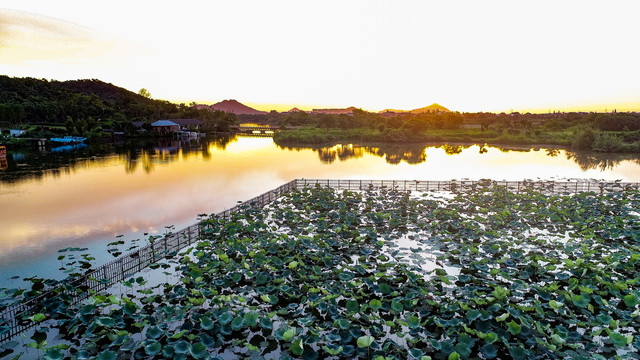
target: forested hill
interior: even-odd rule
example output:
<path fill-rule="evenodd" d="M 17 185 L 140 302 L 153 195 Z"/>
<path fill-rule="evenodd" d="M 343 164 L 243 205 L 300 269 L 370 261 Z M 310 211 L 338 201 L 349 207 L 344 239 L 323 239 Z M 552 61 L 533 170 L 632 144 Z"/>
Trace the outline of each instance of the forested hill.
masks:
<path fill-rule="evenodd" d="M 83 80 L 75 80 L 62 82 L 54 81 L 52 83 L 62 89 L 72 92 L 87 95 L 95 94 L 102 99 L 118 102 L 135 102 L 141 104 L 151 105 L 159 101 L 142 96 L 120 87 L 95 79 L 87 79 Z"/>
<path fill-rule="evenodd" d="M 0 121 L 13 124 L 28 123 L 64 123 L 69 116 L 74 120 L 93 118 L 97 119 L 118 121 L 151 120 L 170 117 L 170 115 L 180 111 L 177 105 L 164 101 L 149 99 L 117 86 L 97 80 L 51 81 L 28 78 L 14 78 L 6 76 L 0 76 Z"/>
<path fill-rule="evenodd" d="M 16 78 L 0 75 L 0 128 L 7 126 L 29 129 L 36 125 L 41 125 L 33 136 L 47 137 L 51 135 L 44 130 L 49 125 L 65 126 L 61 131 L 65 134 L 80 135 L 92 138 L 105 137 L 104 129 L 124 132 L 128 135 L 136 135 L 138 131 L 131 123 L 135 121 L 150 122 L 161 119 L 196 118 L 203 121 L 203 131 L 229 131 L 229 126 L 237 121 L 235 115 L 219 111 L 199 110 L 194 106 L 178 105 L 166 101 L 150 99 L 109 83 L 98 80 L 51 81 L 31 78 Z"/>

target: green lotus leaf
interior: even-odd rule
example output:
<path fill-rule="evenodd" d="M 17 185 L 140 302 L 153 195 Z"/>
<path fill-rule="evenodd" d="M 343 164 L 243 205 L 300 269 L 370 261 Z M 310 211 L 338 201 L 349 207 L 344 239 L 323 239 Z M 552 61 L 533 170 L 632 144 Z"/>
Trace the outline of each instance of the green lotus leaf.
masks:
<path fill-rule="evenodd" d="M 226 311 L 220 313 L 217 317 L 218 322 L 223 325 L 229 324 L 234 318 L 232 314 L 230 312 Z"/>
<path fill-rule="evenodd" d="M 330 355 L 335 356 L 339 354 L 343 351 L 343 348 L 344 347 L 333 344 L 327 344 L 329 345 L 325 345 L 321 348 L 325 351 Z"/>
<path fill-rule="evenodd" d="M 357 344 L 359 347 L 366 348 L 370 347 L 373 342 L 374 342 L 375 338 L 371 336 L 362 336 L 357 339 Z"/>
<path fill-rule="evenodd" d="M 514 321 L 513 320 L 507 324 L 508 326 L 508 331 L 513 335 L 517 335 L 521 333 L 522 327 Z"/>
<path fill-rule="evenodd" d="M 616 332 L 611 332 L 609 336 L 610 339 L 615 346 L 620 347 L 625 347 L 633 341 L 633 336 L 631 335 L 628 336 L 622 335 Z"/>
<path fill-rule="evenodd" d="M 28 318 L 30 319 L 30 320 L 37 323 L 38 322 L 42 322 L 46 317 L 45 315 L 41 313 L 38 313 Z"/>
<path fill-rule="evenodd" d="M 397 300 L 393 300 L 391 304 L 391 309 L 395 311 L 396 312 L 402 312 L 404 309 L 402 302 L 401 302 Z"/>
<path fill-rule="evenodd" d="M 556 310 L 564 306 L 564 304 L 560 302 L 558 302 L 554 300 L 550 300 L 549 303 L 550 307 Z"/>
<path fill-rule="evenodd" d="M 606 313 L 603 312 L 596 316 L 596 318 L 601 324 L 605 325 L 609 325 L 613 320 L 613 318 L 607 313 Z"/>
<path fill-rule="evenodd" d="M 56 348 L 49 348 L 45 353 L 43 357 L 46 360 L 62 360 L 65 356 L 64 352 L 60 349 Z"/>
<path fill-rule="evenodd" d="M 481 352 L 486 359 L 492 359 L 497 357 L 497 349 L 493 344 L 489 343 L 488 343 L 481 347 Z"/>
<path fill-rule="evenodd" d="M 302 354 L 304 350 L 303 341 L 303 340 L 299 338 L 298 338 L 291 343 L 290 348 L 293 354 L 297 356 L 303 355 Z"/>
<path fill-rule="evenodd" d="M 207 350 L 204 344 L 198 342 L 196 343 L 191 345 L 190 349 L 189 350 L 190 354 L 196 359 L 200 359 L 205 358 L 208 354 Z"/>
<path fill-rule="evenodd" d="M 248 327 L 252 327 L 256 326 L 258 321 L 259 317 L 258 313 L 254 311 L 251 311 L 247 313 L 246 312 L 243 318 L 245 323 Z"/>
<path fill-rule="evenodd" d="M 347 282 L 352 280 L 354 278 L 354 274 L 350 272 L 342 272 L 338 274 L 338 278 L 343 281 Z"/>
<path fill-rule="evenodd" d="M 272 320 L 266 317 L 262 317 L 260 320 L 260 326 L 264 329 L 273 329 L 273 324 Z"/>
<path fill-rule="evenodd" d="M 390 286 L 386 283 L 380 283 L 378 287 L 380 292 L 384 294 L 387 294 L 391 292 L 391 290 Z"/>
<path fill-rule="evenodd" d="M 146 354 L 152 357 L 156 355 L 162 351 L 162 347 L 160 343 L 156 341 L 154 341 L 150 343 L 146 345 L 145 345 L 144 349 Z"/>
<path fill-rule="evenodd" d="M 173 339 L 180 339 L 189 331 L 187 330 L 183 330 L 177 333 L 176 333 L 169 338 Z"/>
<path fill-rule="evenodd" d="M 407 318 L 407 326 L 410 328 L 416 328 L 420 326 L 420 319 L 416 316 L 414 315 L 412 315 Z"/>
<path fill-rule="evenodd" d="M 572 294 L 571 299 L 574 305 L 584 308 L 585 307 L 589 304 L 590 300 L 588 297 L 588 295 L 573 295 Z"/>
<path fill-rule="evenodd" d="M 296 319 L 296 322 L 302 326 L 307 326 L 313 323 L 316 320 L 312 317 L 302 317 L 304 318 L 300 318 Z"/>
<path fill-rule="evenodd" d="M 123 312 L 131 316 L 132 315 L 136 313 L 137 309 L 137 307 L 132 303 L 125 303 L 123 306 Z"/>
<path fill-rule="evenodd" d="M 358 302 L 354 300 L 348 300 L 346 304 L 346 307 L 349 312 L 357 312 L 359 309 L 360 308 Z"/>
<path fill-rule="evenodd" d="M 351 322 L 346 319 L 340 319 L 336 321 L 336 322 L 341 329 L 346 330 L 350 328 L 351 324 Z"/>
<path fill-rule="evenodd" d="M 521 346 L 513 346 L 509 347 L 509 353 L 514 360 L 523 360 L 527 358 L 527 351 Z"/>
<path fill-rule="evenodd" d="M 480 311 L 473 309 L 469 309 L 466 314 L 466 316 L 467 320 L 471 322 L 475 320 L 480 317 L 481 313 Z"/>
<path fill-rule="evenodd" d="M 414 358 L 415 359 L 419 359 L 425 354 L 419 349 L 418 349 L 412 348 L 414 349 L 410 349 L 409 352 L 410 356 Z"/>
<path fill-rule="evenodd" d="M 80 314 L 83 315 L 87 315 L 91 314 L 95 311 L 96 307 L 93 305 L 84 305 L 80 310 Z"/>
<path fill-rule="evenodd" d="M 291 341 L 294 337 L 296 333 L 296 328 L 294 327 L 295 328 L 291 328 L 285 331 L 282 336 L 283 340 L 287 342 Z"/>
<path fill-rule="evenodd" d="M 96 358 L 98 360 L 116 360 L 117 358 L 117 353 L 113 351 L 104 351 L 100 353 L 99 353 Z"/>
<path fill-rule="evenodd" d="M 200 324 L 201 328 L 205 330 L 209 330 L 213 328 L 214 326 L 214 322 L 210 317 L 204 316 L 200 318 Z"/>
<path fill-rule="evenodd" d="M 115 320 L 111 317 L 98 317 L 97 319 L 96 317 L 96 322 L 98 325 L 107 327 L 111 327 L 115 325 Z"/>
<path fill-rule="evenodd" d="M 184 340 L 180 340 L 173 345 L 175 354 L 185 354 L 189 352 L 191 347 L 189 343 Z"/>
<path fill-rule="evenodd" d="M 163 333 L 163 331 L 159 328 L 155 326 L 152 326 L 147 329 L 146 334 L 147 338 L 154 339 L 156 339 L 160 337 Z"/>
<path fill-rule="evenodd" d="M 236 316 L 231 323 L 231 328 L 235 331 L 241 330 L 245 325 L 245 322 L 242 316 Z"/>
<path fill-rule="evenodd" d="M 626 306 L 632 308 L 636 306 L 639 302 L 638 297 L 634 294 L 630 294 L 623 297 L 623 300 Z"/>

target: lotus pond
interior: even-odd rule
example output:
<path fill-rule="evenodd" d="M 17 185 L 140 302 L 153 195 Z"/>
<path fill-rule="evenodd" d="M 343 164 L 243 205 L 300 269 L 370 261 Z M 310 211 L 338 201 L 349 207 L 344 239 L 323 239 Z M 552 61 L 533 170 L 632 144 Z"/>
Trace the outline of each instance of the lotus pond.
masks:
<path fill-rule="evenodd" d="M 132 289 L 123 295 L 93 294 L 85 304 L 69 308 L 61 298 L 50 303 L 31 319 L 45 326 L 32 336 L 45 359 L 97 359 L 276 358 L 473 359 L 588 359 L 639 358 L 640 272 L 640 194 L 636 188 L 613 193 L 548 194 L 530 188 L 516 193 L 487 182 L 470 189 L 460 189 L 445 193 L 422 193 L 380 188 L 353 192 L 321 187 L 299 189 L 262 208 L 247 207 L 227 219 L 211 218 L 205 221 L 205 238 L 190 250 L 173 259 L 180 280 L 146 287 L 143 281 L 126 283 Z M 21 352 L 14 340 L 14 354 Z"/>

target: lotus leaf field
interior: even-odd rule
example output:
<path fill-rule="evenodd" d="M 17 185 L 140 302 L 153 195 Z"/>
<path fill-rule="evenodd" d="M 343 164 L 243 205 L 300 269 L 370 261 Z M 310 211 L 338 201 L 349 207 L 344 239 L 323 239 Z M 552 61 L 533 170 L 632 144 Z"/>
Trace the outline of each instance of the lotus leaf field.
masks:
<path fill-rule="evenodd" d="M 469 189 L 458 189 L 445 193 L 423 193 L 380 188 L 357 191 L 338 191 L 324 186 L 294 190 L 265 207 L 247 207 L 228 218 L 205 219 L 205 238 L 188 252 L 175 258 L 180 281 L 132 291 L 123 296 L 96 294 L 77 308 L 44 309 L 32 320 L 59 330 L 56 346 L 41 345 L 44 359 L 116 359 L 295 358 L 452 359 L 603 359 L 640 357 L 639 285 L 640 275 L 640 194 L 637 189 L 608 193 L 551 194 L 529 188 L 514 192 L 487 182 Z"/>

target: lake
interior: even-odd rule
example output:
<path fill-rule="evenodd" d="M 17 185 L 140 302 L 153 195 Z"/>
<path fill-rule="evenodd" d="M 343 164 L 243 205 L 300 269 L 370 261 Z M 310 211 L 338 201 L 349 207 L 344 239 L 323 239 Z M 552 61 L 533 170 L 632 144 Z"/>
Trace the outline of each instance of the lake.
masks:
<path fill-rule="evenodd" d="M 233 136 L 224 138 L 192 140 L 188 142 L 163 141 L 155 143 L 90 146 L 8 152 L 6 165 L 0 175 L 0 287 L 17 287 L 24 284 L 20 278 L 27 276 L 62 278 L 65 274 L 57 269 L 64 265 L 57 258 L 61 248 L 86 248 L 97 258 L 92 263 L 99 265 L 114 257 L 106 252 L 108 243 L 120 239 L 126 240 L 126 249 L 143 244 L 148 236 L 182 228 L 196 222 L 198 214 L 216 213 L 296 178 L 437 180 L 490 178 L 497 180 L 588 178 L 640 182 L 640 159 L 637 155 L 584 153 L 548 148 L 503 148 L 473 145 L 373 144 L 360 145 L 348 144 L 329 147 L 277 146 L 271 137 Z"/>

